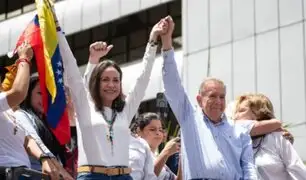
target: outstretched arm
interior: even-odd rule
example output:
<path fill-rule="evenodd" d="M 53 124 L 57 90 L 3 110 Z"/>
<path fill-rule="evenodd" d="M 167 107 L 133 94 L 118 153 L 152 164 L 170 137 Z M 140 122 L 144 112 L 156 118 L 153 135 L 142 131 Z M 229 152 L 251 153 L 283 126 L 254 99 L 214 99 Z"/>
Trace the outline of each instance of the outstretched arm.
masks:
<path fill-rule="evenodd" d="M 178 71 L 176 62 L 174 56 L 174 51 L 172 45 L 172 33 L 174 29 L 174 23 L 171 17 L 169 16 L 164 20 L 168 23 L 169 28 L 168 32 L 164 35 L 161 36 L 162 42 L 162 46 L 164 62 L 163 67 L 163 79 L 165 91 L 166 98 L 170 105 L 172 110 L 174 113 L 177 119 L 180 124 L 180 126 L 182 122 L 188 118 L 185 118 L 188 114 L 193 113 L 193 108 L 188 98 L 184 88 L 181 83 L 181 82 Z"/>
<path fill-rule="evenodd" d="M 276 119 L 270 119 L 272 120 L 255 121 L 254 125 L 250 133 L 251 136 L 256 136 L 270 133 L 280 128 L 281 128 L 281 121 Z"/>
<path fill-rule="evenodd" d="M 84 75 L 84 83 L 86 88 L 88 89 L 89 81 L 91 75 L 94 69 L 98 64 L 101 58 L 107 55 L 109 51 L 113 48 L 113 45 L 107 45 L 107 43 L 105 42 L 99 41 L 90 45 L 89 50 L 89 59 Z"/>
<path fill-rule="evenodd" d="M 158 37 L 161 33 L 165 32 L 165 28 L 163 23 L 160 21 L 156 24 L 155 24 L 151 31 L 150 35 L 149 42 L 146 47 L 146 50 L 143 58 L 141 71 L 140 74 L 136 80 L 135 84 L 132 87 L 126 98 L 126 104 L 123 110 L 123 111 L 126 115 L 129 122 L 130 123 L 132 119 L 135 115 L 140 104 L 142 100 L 145 95 L 145 92 L 149 83 L 150 77 L 154 62 L 156 54 L 157 46 L 156 42 Z"/>
<path fill-rule="evenodd" d="M 0 110 L 3 111 L 7 110 L 9 107 L 13 108 L 17 106 L 25 99 L 29 85 L 30 69 L 30 62 L 33 56 L 33 52 L 30 46 L 27 42 L 24 42 L 23 44 L 18 47 L 18 53 L 19 57 L 16 63 L 18 70 L 11 89 L 6 92 L 0 97 L 5 97 L 6 94 L 6 98 L 8 106 L 10 107 L 6 106 L 6 103 L 1 103 Z"/>

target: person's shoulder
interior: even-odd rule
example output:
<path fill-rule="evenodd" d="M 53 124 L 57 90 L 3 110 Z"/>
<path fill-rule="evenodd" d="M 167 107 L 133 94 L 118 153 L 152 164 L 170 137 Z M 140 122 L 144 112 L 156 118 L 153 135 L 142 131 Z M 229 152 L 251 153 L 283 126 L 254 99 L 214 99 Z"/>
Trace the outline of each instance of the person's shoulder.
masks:
<path fill-rule="evenodd" d="M 17 116 L 25 116 L 29 118 L 33 117 L 32 116 L 31 114 L 22 109 L 18 109 L 14 111 L 14 115 Z"/>
<path fill-rule="evenodd" d="M 250 134 L 251 131 L 254 126 L 256 121 L 252 120 L 235 120 L 234 123 L 236 128 L 241 130 L 244 133 L 246 133 Z"/>
<path fill-rule="evenodd" d="M 273 132 L 272 132 L 268 134 L 266 134 L 266 138 L 275 139 L 283 139 L 284 137 L 283 136 L 283 132 L 281 131 L 275 131 Z"/>
<path fill-rule="evenodd" d="M 231 120 L 229 121 L 228 121 L 231 125 L 232 126 L 234 131 L 238 136 L 249 135 L 251 130 L 251 126 L 246 124 L 248 123 L 246 122 L 242 122 L 240 123 L 239 121 Z"/>
<path fill-rule="evenodd" d="M 130 149 L 138 149 L 136 150 L 143 152 L 141 153 L 145 153 L 146 149 L 150 148 L 149 147 L 148 142 L 147 144 L 146 140 L 145 140 L 140 137 L 136 137 L 132 135 L 131 134 L 130 141 Z"/>
<path fill-rule="evenodd" d="M 14 111 L 14 116 L 18 122 L 26 123 L 29 122 L 32 124 L 35 124 L 34 117 L 33 115 L 22 109 L 16 109 L 18 110 Z"/>

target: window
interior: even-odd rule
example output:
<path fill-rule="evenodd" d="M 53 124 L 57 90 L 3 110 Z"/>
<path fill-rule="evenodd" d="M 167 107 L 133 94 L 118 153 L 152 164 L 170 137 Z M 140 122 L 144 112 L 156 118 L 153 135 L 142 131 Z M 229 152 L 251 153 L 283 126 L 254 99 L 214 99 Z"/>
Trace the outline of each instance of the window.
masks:
<path fill-rule="evenodd" d="M 1 0 L 0 3 L 0 21 L 15 17 L 24 13 L 35 10 L 35 2 L 32 0 Z M 54 0 L 54 2 L 61 1 L 63 0 Z"/>
<path fill-rule="evenodd" d="M 88 63 L 89 48 L 90 44 L 97 41 L 104 41 L 115 46 L 110 52 L 105 59 L 111 59 L 121 64 L 141 59 L 143 57 L 148 38 L 153 25 L 168 14 L 172 16 L 176 24 L 175 28 L 173 44 L 175 48 L 180 48 L 182 43 L 181 42 L 182 27 L 181 18 L 181 0 L 176 0 L 139 12 L 135 13 L 117 20 L 80 32 L 67 36 L 67 41 L 78 62 L 78 66 L 83 65 Z M 18 10 L 22 7 L 24 9 L 31 8 L 33 1 L 29 0 L 23 0 L 24 4 L 23 5 L 16 3 L 22 0 L 6 0 L 0 3 L 0 21 L 1 19 L 1 13 L 7 12 L 8 1 L 10 4 L 10 9 Z M 5 56 L 0 58 L 3 59 L 0 63 L 8 64 L 13 63 Z M 4 17 L 7 18 L 7 13 Z M 160 50 L 157 51 L 159 54 Z"/>
<path fill-rule="evenodd" d="M 90 44 L 96 41 L 104 41 L 115 46 L 110 52 L 105 58 L 114 60 L 118 63 L 124 63 L 132 61 L 142 59 L 152 26 L 162 18 L 169 14 L 172 16 L 176 24 L 174 35 L 174 48 L 180 48 L 182 43 L 181 42 L 182 27 L 181 18 L 181 0 L 176 0 L 171 2 L 154 7 L 144 11 L 139 12 L 111 22 L 95 27 L 91 29 L 68 36 L 70 46 L 74 53 L 79 65 L 87 64 L 84 59 L 88 54 L 88 50 L 86 54 L 82 54 L 85 50 L 77 50 L 80 49 L 89 48 Z"/>

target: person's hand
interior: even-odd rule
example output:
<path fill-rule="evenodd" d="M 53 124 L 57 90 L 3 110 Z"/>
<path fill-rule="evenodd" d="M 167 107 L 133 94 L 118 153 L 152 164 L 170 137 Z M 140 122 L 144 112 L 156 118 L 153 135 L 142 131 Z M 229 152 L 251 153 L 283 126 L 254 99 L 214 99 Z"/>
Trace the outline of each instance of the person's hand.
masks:
<path fill-rule="evenodd" d="M 285 139 L 289 140 L 292 145 L 294 142 L 294 137 L 293 136 L 288 130 L 284 129 L 282 131 L 283 133 L 282 134 Z"/>
<path fill-rule="evenodd" d="M 61 175 L 64 180 L 73 180 L 72 176 L 64 169 L 56 159 L 53 159 L 52 161 L 55 166 L 56 166 L 58 170 L 60 175 Z"/>
<path fill-rule="evenodd" d="M 167 26 L 164 20 L 162 18 L 159 22 L 154 25 L 152 29 L 150 34 L 150 38 L 149 41 L 153 41 L 156 42 L 158 37 L 159 36 L 166 33 L 167 31 Z"/>
<path fill-rule="evenodd" d="M 52 159 L 43 159 L 42 162 L 42 173 L 46 174 L 50 176 L 51 180 L 58 180 L 60 176 L 59 172 L 57 168 L 52 161 Z"/>
<path fill-rule="evenodd" d="M 18 47 L 17 51 L 19 58 L 24 58 L 30 61 L 31 61 L 31 60 L 33 57 L 33 51 L 30 45 L 30 43 L 29 45 L 26 41 L 24 42 Z"/>
<path fill-rule="evenodd" d="M 100 59 L 101 58 L 107 55 L 109 52 L 113 47 L 113 45 L 109 45 L 105 42 L 99 41 L 90 45 L 89 50 L 90 55 L 89 56 L 89 62 L 93 64 L 98 64 Z"/>
<path fill-rule="evenodd" d="M 167 30 L 166 32 L 161 35 L 162 47 L 163 50 L 168 50 L 172 48 L 172 37 L 175 26 L 175 24 L 171 16 L 168 16 L 162 20 L 164 22 L 165 26 L 165 27 Z"/>
<path fill-rule="evenodd" d="M 177 137 L 172 139 L 168 142 L 167 142 L 163 150 L 162 149 L 162 153 L 165 153 L 168 157 L 180 151 L 180 144 L 179 139 L 181 139 Z"/>

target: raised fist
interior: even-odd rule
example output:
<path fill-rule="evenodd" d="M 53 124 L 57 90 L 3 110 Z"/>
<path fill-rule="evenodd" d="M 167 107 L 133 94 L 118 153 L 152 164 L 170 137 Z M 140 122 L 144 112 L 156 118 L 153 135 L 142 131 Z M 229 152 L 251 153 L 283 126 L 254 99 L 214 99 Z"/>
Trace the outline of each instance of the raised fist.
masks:
<path fill-rule="evenodd" d="M 29 60 L 30 61 L 33 57 L 33 51 L 30 45 L 25 41 L 26 42 L 24 42 L 19 46 L 17 50 L 19 58 L 25 58 Z"/>
<path fill-rule="evenodd" d="M 107 43 L 105 42 L 100 41 L 96 42 L 90 45 L 89 50 L 90 53 L 89 58 L 89 62 L 93 64 L 98 64 L 100 59 L 101 58 L 107 55 L 109 51 L 113 48 L 113 45 L 107 45 Z"/>
<path fill-rule="evenodd" d="M 162 18 L 158 23 L 154 25 L 151 31 L 150 36 L 150 41 L 156 41 L 158 37 L 159 36 L 166 33 L 167 31 L 167 27 L 164 20 Z"/>
<path fill-rule="evenodd" d="M 162 20 L 164 22 L 165 26 L 165 27 L 167 31 L 161 35 L 162 47 L 163 50 L 168 50 L 172 48 L 172 37 L 175 26 L 175 24 L 171 16 L 168 16 Z"/>

